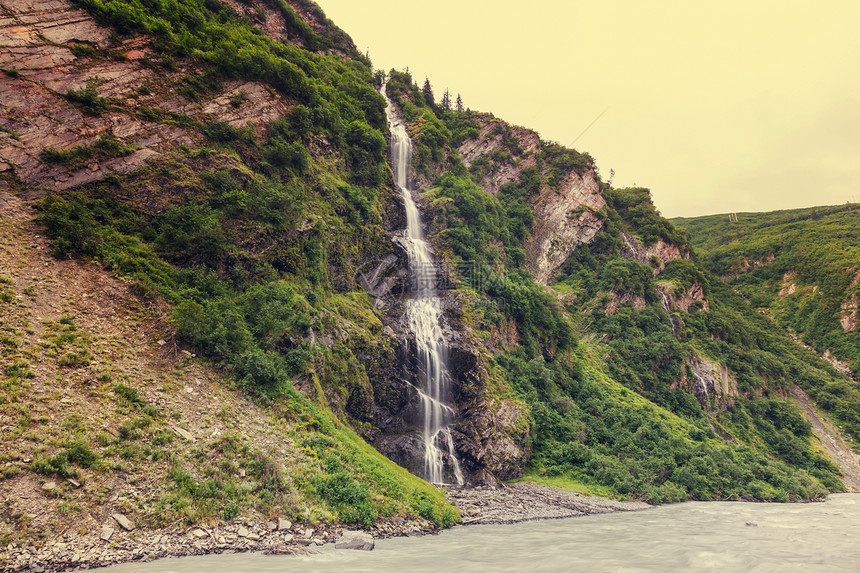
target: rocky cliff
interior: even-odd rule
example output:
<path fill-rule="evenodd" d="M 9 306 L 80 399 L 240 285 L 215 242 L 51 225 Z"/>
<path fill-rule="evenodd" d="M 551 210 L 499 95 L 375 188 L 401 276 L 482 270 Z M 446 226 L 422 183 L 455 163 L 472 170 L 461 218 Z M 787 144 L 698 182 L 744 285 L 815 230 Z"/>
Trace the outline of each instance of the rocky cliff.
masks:
<path fill-rule="evenodd" d="M 126 175 L 171 149 L 204 141 L 198 130 L 185 127 L 195 122 L 223 121 L 233 127 L 261 128 L 286 114 L 292 103 L 261 82 L 227 81 L 215 86 L 211 94 L 199 94 L 200 102 L 179 95 L 188 78 L 202 71 L 200 66 L 188 61 L 176 63 L 171 70 L 159 64 L 148 36 L 140 35 L 120 40 L 66 0 L 5 2 L 6 17 L 0 20 L 0 44 L 11 46 L 0 54 L 0 94 L 3 102 L 0 111 L 0 169 L 10 171 L 27 186 L 50 189 L 68 189 L 101 180 L 111 173 Z M 66 151 L 77 150 L 79 159 L 45 155 L 46 151 Z"/>
<path fill-rule="evenodd" d="M 737 381 L 726 366 L 697 354 L 686 361 L 692 373 L 691 377 L 685 375 L 679 383 L 698 400 L 703 407 L 711 412 L 722 412 L 735 403 L 733 402 L 740 394 Z"/>
<path fill-rule="evenodd" d="M 503 185 L 520 181 L 523 171 L 535 167 L 539 167 L 542 183 L 538 191 L 528 198 L 534 214 L 534 225 L 526 246 L 527 264 L 538 282 L 548 285 L 554 272 L 580 244 L 588 244 L 603 227 L 606 203 L 601 194 L 594 169 L 590 169 L 580 174 L 573 168 L 556 176 L 561 183 L 556 189 L 549 185 L 549 167 L 539 159 L 543 145 L 537 133 L 529 129 L 509 125 L 499 120 L 481 117 L 480 121 L 485 122 L 477 136 L 466 140 L 458 147 L 457 152 L 467 166 L 473 170 L 478 166 L 480 175 L 478 184 L 487 192 L 495 196 Z"/>
<path fill-rule="evenodd" d="M 526 246 L 529 266 L 539 283 L 548 284 L 553 277 L 554 271 L 564 263 L 570 255 L 580 244 L 589 244 L 603 227 L 605 215 L 600 212 L 607 205 L 601 194 L 593 170 L 581 176 L 572 170 L 563 180 L 559 191 L 544 187 L 533 203 L 536 221 L 532 236 Z"/>
<path fill-rule="evenodd" d="M 621 251 L 622 256 L 639 262 L 645 265 L 653 267 L 653 272 L 655 277 L 661 273 L 665 268 L 668 262 L 681 258 L 690 259 L 690 255 L 689 251 L 682 255 L 678 245 L 669 243 L 662 238 L 657 239 L 657 241 L 649 245 L 643 244 L 642 240 L 635 236 L 622 232 L 620 237 L 625 246 Z"/>
<path fill-rule="evenodd" d="M 481 116 L 481 120 L 487 122 L 481 127 L 477 136 L 466 140 L 457 148 L 457 152 L 467 167 L 483 163 L 479 185 L 490 194 L 495 196 L 504 184 L 518 181 L 523 170 L 537 165 L 537 159 L 541 149 L 541 140 L 536 132 L 521 127 L 509 125 L 503 121 Z"/>

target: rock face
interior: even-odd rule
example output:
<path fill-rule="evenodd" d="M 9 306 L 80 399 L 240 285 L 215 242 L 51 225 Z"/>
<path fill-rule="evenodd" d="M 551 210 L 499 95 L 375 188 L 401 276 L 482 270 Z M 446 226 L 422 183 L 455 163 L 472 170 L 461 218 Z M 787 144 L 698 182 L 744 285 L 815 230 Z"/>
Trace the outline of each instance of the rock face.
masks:
<path fill-rule="evenodd" d="M 689 312 L 690 308 L 697 304 L 706 312 L 710 311 L 708 301 L 705 296 L 703 286 L 697 282 L 683 290 L 679 289 L 673 282 L 662 281 L 655 284 L 656 288 L 663 298 L 663 306 L 667 313 L 674 311 L 678 311 Z"/>
<path fill-rule="evenodd" d="M 734 403 L 734 399 L 740 395 L 737 381 L 730 373 L 727 367 L 698 354 L 686 361 L 693 375 L 691 380 L 686 375 L 681 383 L 685 390 L 692 393 L 704 408 L 709 411 L 716 412 L 722 411 Z"/>
<path fill-rule="evenodd" d="M 778 293 L 778 297 L 783 298 L 792 295 L 797 292 L 796 273 L 792 271 L 785 273 L 781 290 Z"/>
<path fill-rule="evenodd" d="M 537 164 L 537 154 L 540 150 L 540 138 L 536 132 L 521 127 L 509 126 L 503 122 L 494 119 L 482 127 L 477 138 L 472 138 L 463 142 L 458 149 L 458 153 L 467 167 L 471 167 L 477 160 L 497 154 L 503 154 L 483 176 L 480 186 L 494 197 L 504 184 L 518 180 L 522 171 Z M 511 146 L 515 146 L 516 156 L 507 149 Z M 503 156 L 507 150 L 507 157 Z"/>
<path fill-rule="evenodd" d="M 64 0 L 17 0 L 13 2 L 4 2 L 4 6 L 14 17 L 7 19 L 0 19 L 0 44 L 11 47 L 30 46 L 43 43 L 39 35 L 54 44 L 63 44 L 71 41 L 86 42 L 97 45 L 105 45 L 110 37 L 109 31 L 99 26 L 84 12 L 74 8 Z"/>
<path fill-rule="evenodd" d="M 857 294 L 852 294 L 850 298 L 842 303 L 841 308 L 841 315 L 840 322 L 844 332 L 853 332 L 857 327 L 858 305 L 858 298 Z"/>
<path fill-rule="evenodd" d="M 604 217 L 601 211 L 606 206 L 594 170 L 588 170 L 581 175 L 573 170 L 561 178 L 559 189 L 554 189 L 545 183 L 531 201 L 534 218 L 532 234 L 526 245 L 527 266 L 539 283 L 549 284 L 554 272 L 580 244 L 590 243 L 603 227 Z M 479 183 L 484 190 L 495 196 L 505 183 L 518 181 L 523 171 L 537 165 L 537 157 L 542 148 L 538 133 L 528 129 L 512 126 L 500 121 L 483 118 L 484 123 L 477 137 L 468 139 L 459 146 L 458 153 L 468 167 L 474 167 L 479 161 L 488 164 Z"/>
<path fill-rule="evenodd" d="M 526 462 L 530 456 L 530 449 L 526 444 L 528 425 L 525 407 L 506 398 L 495 397 L 491 389 L 490 375 L 475 343 L 465 336 L 452 353 L 450 363 L 451 372 L 457 382 L 455 400 L 459 414 L 454 431 L 454 438 L 461 465 L 473 484 L 489 484 L 519 478 Z M 468 332 L 465 325 L 459 324 L 462 331 Z"/>
<path fill-rule="evenodd" d="M 266 34 L 278 40 L 290 43 L 301 45 L 306 49 L 313 50 L 315 46 L 309 46 L 304 37 L 286 20 L 284 12 L 274 6 L 275 3 L 262 0 L 220 0 L 225 4 L 229 5 L 237 14 L 250 20 Z M 314 3 L 306 2 L 295 2 L 287 0 L 285 3 L 316 33 L 326 37 L 336 36 L 343 44 L 342 48 L 352 52 L 356 47 L 350 38 L 338 30 L 334 24 L 326 18 L 319 6 Z M 335 51 L 343 53 L 340 49 Z"/>
<path fill-rule="evenodd" d="M 564 263 L 577 246 L 590 243 L 604 226 L 604 216 L 600 212 L 606 205 L 593 171 L 588 171 L 582 177 L 573 171 L 562 181 L 561 190 L 557 192 L 547 187 L 542 188 L 532 206 L 535 218 L 532 235 L 526 245 L 527 265 L 537 281 L 543 284 L 549 283 L 555 270 Z"/>
<path fill-rule="evenodd" d="M 200 103 L 180 97 L 176 91 L 185 75 L 198 73 L 194 68 L 180 66 L 175 72 L 145 65 L 147 59 L 155 58 L 147 37 L 139 36 L 126 40 L 116 49 L 125 59 L 100 57 L 97 50 L 107 48 L 111 31 L 100 26 L 86 13 L 73 7 L 68 0 L 23 0 L 4 4 L 8 14 L 0 19 L 0 45 L 7 45 L 0 53 L 0 67 L 17 73 L 0 73 L 0 171 L 12 170 L 24 184 L 47 189 L 68 189 L 103 179 L 110 173 L 126 174 L 145 165 L 168 149 L 200 140 L 201 135 L 191 130 L 164 123 L 157 119 L 159 114 L 178 113 L 203 121 L 220 120 L 236 127 L 260 127 L 286 114 L 291 104 L 265 85 L 254 82 L 226 82 L 220 92 Z M 40 155 L 46 149 L 66 150 L 75 146 L 92 144 L 103 137 L 112 137 L 133 148 L 130 154 L 91 160 L 82 166 L 43 162 Z M 105 104 L 96 112 L 64 98 L 69 90 L 81 91 L 91 84 Z M 75 56 L 71 47 L 83 43 L 95 50 L 94 55 Z"/>
<path fill-rule="evenodd" d="M 683 257 L 677 245 L 667 243 L 661 238 L 651 245 L 644 245 L 638 237 L 632 236 L 622 232 L 620 237 L 625 245 L 621 252 L 622 256 L 653 267 L 654 276 L 657 276 L 665 267 L 668 262 Z M 682 258 L 690 259 L 689 253 Z"/>

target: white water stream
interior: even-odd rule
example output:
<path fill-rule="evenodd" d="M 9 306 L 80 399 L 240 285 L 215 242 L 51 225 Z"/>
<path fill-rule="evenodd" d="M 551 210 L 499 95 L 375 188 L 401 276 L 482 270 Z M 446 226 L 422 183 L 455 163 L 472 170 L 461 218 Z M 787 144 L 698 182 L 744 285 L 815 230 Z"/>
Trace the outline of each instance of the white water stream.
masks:
<path fill-rule="evenodd" d="M 407 222 L 404 244 L 407 253 L 411 275 L 409 294 L 405 307 L 409 328 L 414 333 L 419 380 L 416 389 L 421 399 L 423 415 L 423 439 L 425 446 L 423 479 L 435 484 L 454 483 L 461 485 L 465 482 L 456 456 L 451 431 L 455 413 L 447 403 L 449 382 L 444 335 L 441 328 L 441 314 L 440 301 L 436 291 L 437 274 L 428 243 L 424 239 L 419 210 L 412 197 L 409 182 L 409 172 L 412 155 L 412 144 L 405 125 L 386 96 L 386 114 L 391 134 L 391 161 L 396 183 L 404 200 Z M 385 95 L 384 85 L 381 92 Z"/>

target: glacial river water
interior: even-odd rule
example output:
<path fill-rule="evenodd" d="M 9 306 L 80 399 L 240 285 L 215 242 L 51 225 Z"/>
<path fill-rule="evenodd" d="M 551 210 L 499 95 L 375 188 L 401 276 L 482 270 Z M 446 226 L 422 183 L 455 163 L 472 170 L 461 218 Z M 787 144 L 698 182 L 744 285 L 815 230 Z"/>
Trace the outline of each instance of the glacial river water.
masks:
<path fill-rule="evenodd" d="M 763 504 L 720 502 L 675 504 L 642 511 L 508 525 L 458 527 L 434 536 L 380 540 L 373 552 L 335 550 L 332 545 L 323 547 L 320 554 L 304 557 L 280 557 L 257 554 L 216 555 L 163 560 L 145 564 L 128 564 L 101 570 L 106 573 L 215 573 L 250 572 L 254 573 L 443 572 L 563 572 L 571 571 L 656 572 L 672 571 L 755 572 L 860 572 L 860 495 L 844 494 L 832 496 L 824 503 L 798 504 Z"/>

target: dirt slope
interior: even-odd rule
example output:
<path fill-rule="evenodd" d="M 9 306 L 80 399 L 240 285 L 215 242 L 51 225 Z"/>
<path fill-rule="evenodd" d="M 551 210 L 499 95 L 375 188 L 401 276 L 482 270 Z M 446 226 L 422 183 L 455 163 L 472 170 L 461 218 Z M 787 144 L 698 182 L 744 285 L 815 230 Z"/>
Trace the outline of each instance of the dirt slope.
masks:
<path fill-rule="evenodd" d="M 847 490 L 851 492 L 860 492 L 860 456 L 851 448 L 850 444 L 843 436 L 840 430 L 830 420 L 827 416 L 819 411 L 810 398 L 799 386 L 795 385 L 791 389 L 792 394 L 803 409 L 804 415 L 811 424 L 814 434 L 819 438 L 822 447 L 833 461 L 837 463 L 844 473 L 843 481 Z"/>

